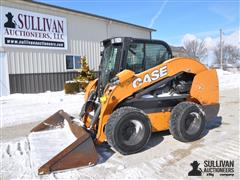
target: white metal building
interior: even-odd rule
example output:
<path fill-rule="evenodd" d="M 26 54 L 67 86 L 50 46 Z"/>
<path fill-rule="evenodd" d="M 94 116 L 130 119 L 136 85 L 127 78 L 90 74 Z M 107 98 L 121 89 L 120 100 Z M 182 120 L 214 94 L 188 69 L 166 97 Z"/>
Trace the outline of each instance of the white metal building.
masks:
<path fill-rule="evenodd" d="M 123 36 L 128 36 L 149 39 L 151 38 L 151 33 L 156 30 L 129 23 L 109 18 L 87 13 L 46 4 L 27 0 L 1 0 L 0 8 L 1 12 L 1 21 L 0 29 L 1 33 L 0 42 L 0 83 L 1 89 L 0 96 L 18 92 L 23 93 L 43 92 L 47 90 L 62 90 L 64 81 L 71 79 L 77 75 L 76 69 L 80 67 L 79 60 L 81 56 L 86 56 L 88 60 L 90 69 L 97 70 L 100 60 L 100 41 L 110 37 Z"/>

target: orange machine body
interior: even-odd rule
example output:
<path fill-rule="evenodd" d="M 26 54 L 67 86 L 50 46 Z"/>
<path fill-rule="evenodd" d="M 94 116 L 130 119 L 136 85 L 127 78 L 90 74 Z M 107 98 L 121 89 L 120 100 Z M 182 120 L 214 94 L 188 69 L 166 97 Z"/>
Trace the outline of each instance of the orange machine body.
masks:
<path fill-rule="evenodd" d="M 197 102 L 202 105 L 214 105 L 219 103 L 219 97 L 218 80 L 216 70 L 209 70 L 202 64 L 198 61 L 194 59 L 188 58 L 174 58 L 168 60 L 161 64 L 138 74 L 136 74 L 132 71 L 128 70 L 124 70 L 116 75 L 119 79 L 119 84 L 112 86 L 106 86 L 105 90 L 103 95 L 105 100 L 101 102 L 101 112 L 99 116 L 99 120 L 96 138 L 97 143 L 105 142 L 106 138 L 104 131 L 104 128 L 110 116 L 118 105 L 121 102 L 135 93 L 164 79 L 175 75 L 180 72 L 184 72 L 193 74 L 194 76 L 189 96 L 187 100 Z M 148 115 L 151 122 L 153 132 L 161 131 L 169 129 L 170 110 L 167 112 L 161 112 L 149 113 Z M 90 83 L 86 90 L 85 100 L 87 99 L 91 91 L 96 88 L 97 80 Z M 89 117 L 86 117 L 85 125 L 88 126 L 90 121 Z"/>

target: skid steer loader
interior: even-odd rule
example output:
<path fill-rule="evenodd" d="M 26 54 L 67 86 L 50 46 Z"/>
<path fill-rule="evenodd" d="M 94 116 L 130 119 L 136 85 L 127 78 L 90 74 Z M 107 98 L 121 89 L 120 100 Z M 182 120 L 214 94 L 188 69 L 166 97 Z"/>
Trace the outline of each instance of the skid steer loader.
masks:
<path fill-rule="evenodd" d="M 61 110 L 56 113 L 32 129 L 32 132 L 45 130 L 63 123 L 64 120 L 68 122 L 69 126 L 76 137 L 74 142 L 53 157 L 39 168 L 39 174 L 49 173 L 53 171 L 83 166 L 87 166 L 96 164 L 98 160 L 98 155 L 95 148 L 95 144 L 100 144 L 106 141 L 115 150 L 124 155 L 135 153 L 141 151 L 148 142 L 152 132 L 164 131 L 169 129 L 174 138 L 183 142 L 191 142 L 203 137 L 206 121 L 217 115 L 219 107 L 219 95 L 217 74 L 215 70 L 207 68 L 197 60 L 183 57 L 173 57 L 172 52 L 168 44 L 163 41 L 155 40 L 138 39 L 127 37 L 118 37 L 105 40 L 101 44 L 104 48 L 101 53 L 102 57 L 99 69 L 100 70 L 98 78 L 90 82 L 86 89 L 85 98 L 85 103 L 82 108 L 78 120 Z"/>

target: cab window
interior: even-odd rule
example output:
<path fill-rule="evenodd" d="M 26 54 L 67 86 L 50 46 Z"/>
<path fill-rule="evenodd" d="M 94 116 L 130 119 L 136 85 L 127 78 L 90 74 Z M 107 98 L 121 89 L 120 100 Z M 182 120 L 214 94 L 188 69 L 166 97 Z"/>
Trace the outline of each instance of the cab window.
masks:
<path fill-rule="evenodd" d="M 135 72 L 135 73 L 139 73 L 143 71 L 144 70 L 143 67 L 144 51 L 144 44 L 142 43 L 132 43 L 129 47 L 127 55 L 127 63 L 126 68 Z"/>
<path fill-rule="evenodd" d="M 146 70 L 162 63 L 166 60 L 170 58 L 171 54 L 170 53 L 165 46 L 164 46 L 160 44 L 146 44 L 145 47 L 145 68 Z"/>

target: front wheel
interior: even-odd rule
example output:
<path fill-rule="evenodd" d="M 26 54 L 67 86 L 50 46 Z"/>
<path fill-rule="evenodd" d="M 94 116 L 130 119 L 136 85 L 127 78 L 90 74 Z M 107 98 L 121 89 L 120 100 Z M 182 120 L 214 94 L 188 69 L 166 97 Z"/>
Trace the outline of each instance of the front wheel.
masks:
<path fill-rule="evenodd" d="M 114 111 L 106 125 L 105 131 L 107 138 L 108 143 L 116 150 L 122 154 L 126 155 L 129 154 L 135 153 L 141 150 L 142 150 L 149 140 L 149 139 L 151 135 L 151 125 L 148 117 L 142 110 L 132 107 L 131 107 L 125 106 L 127 107 L 122 107 Z"/>

